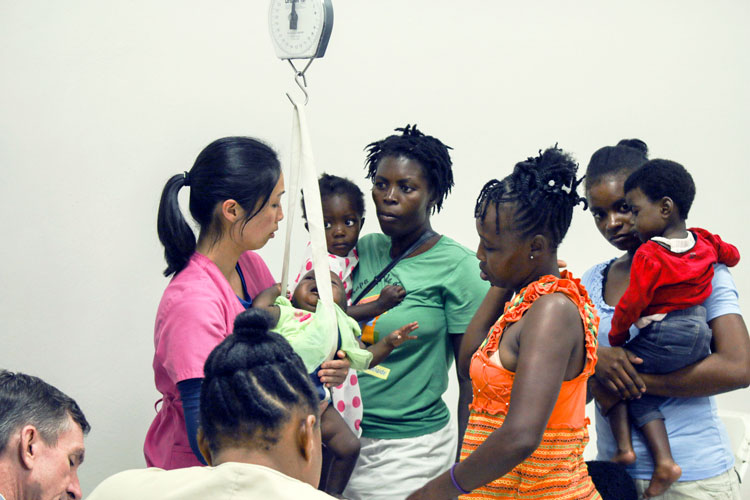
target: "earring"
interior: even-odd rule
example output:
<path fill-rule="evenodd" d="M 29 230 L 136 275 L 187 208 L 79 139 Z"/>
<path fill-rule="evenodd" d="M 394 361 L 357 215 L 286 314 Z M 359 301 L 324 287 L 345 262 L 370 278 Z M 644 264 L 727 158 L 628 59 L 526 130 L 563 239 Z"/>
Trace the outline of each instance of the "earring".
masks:
<path fill-rule="evenodd" d="M 530 255 L 530 259 L 533 260 L 534 258 L 534 256 L 532 255 Z"/>

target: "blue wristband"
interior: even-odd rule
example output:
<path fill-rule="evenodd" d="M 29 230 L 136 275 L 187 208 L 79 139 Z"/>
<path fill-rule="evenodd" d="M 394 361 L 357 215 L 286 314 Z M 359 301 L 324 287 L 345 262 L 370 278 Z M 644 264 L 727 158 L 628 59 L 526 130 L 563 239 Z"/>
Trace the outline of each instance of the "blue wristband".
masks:
<path fill-rule="evenodd" d="M 454 473 L 454 471 L 455 467 L 460 463 L 458 462 L 457 462 L 451 467 L 450 472 L 450 476 L 453 484 L 456 489 L 463 494 L 468 494 L 471 492 L 464 489 L 460 486 L 456 480 Z"/>

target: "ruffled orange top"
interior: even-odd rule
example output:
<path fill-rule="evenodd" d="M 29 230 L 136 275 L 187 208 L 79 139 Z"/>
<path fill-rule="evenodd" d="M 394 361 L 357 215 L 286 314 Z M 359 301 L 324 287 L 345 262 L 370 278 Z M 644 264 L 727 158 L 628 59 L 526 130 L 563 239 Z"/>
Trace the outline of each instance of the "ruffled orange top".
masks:
<path fill-rule="evenodd" d="M 584 287 L 566 271 L 562 271 L 560 279 L 549 274 L 523 288 L 506 306 L 504 313 L 490 331 L 488 337 L 472 358 L 470 369 L 474 397 L 470 406 L 471 416 L 462 447 L 461 459 L 467 458 L 495 429 L 501 427 L 508 410 L 515 374 L 490 360 L 490 356 L 498 349 L 499 341 L 507 325 L 518 321 L 540 296 L 553 293 L 563 293 L 577 306 L 584 326 L 586 360 L 582 372 L 574 378 L 563 383 L 540 445 L 532 455 L 504 476 L 462 498 L 548 498 L 589 499 L 600 498 L 589 477 L 582 455 L 588 439 L 588 420 L 585 415 L 587 380 L 593 373 L 597 358 L 597 332 L 599 319 Z"/>

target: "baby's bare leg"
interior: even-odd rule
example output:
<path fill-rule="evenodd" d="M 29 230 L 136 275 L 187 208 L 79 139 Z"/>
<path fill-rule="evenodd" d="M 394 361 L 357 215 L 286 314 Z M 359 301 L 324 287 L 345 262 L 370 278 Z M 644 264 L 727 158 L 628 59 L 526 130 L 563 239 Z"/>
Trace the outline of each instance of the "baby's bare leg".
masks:
<path fill-rule="evenodd" d="M 625 465 L 631 464 L 635 462 L 636 456 L 632 445 L 630 419 L 629 421 L 627 406 L 625 402 L 619 402 L 613 406 L 607 416 L 609 420 L 610 427 L 617 443 L 617 452 L 613 457 L 611 461 Z"/>
<path fill-rule="evenodd" d="M 340 497 L 348 482 L 357 461 L 360 449 L 360 444 L 358 439 L 349 428 L 341 416 L 330 404 L 321 416 L 321 427 L 322 441 L 333 454 L 330 466 L 330 471 L 325 482 L 325 491 L 334 496 Z"/>
<path fill-rule="evenodd" d="M 667 491 L 672 484 L 680 478 L 681 474 L 681 468 L 677 465 L 672 456 L 665 425 L 663 419 L 654 419 L 642 426 L 641 428 L 654 460 L 655 468 L 649 486 L 644 492 L 644 496 L 647 498 L 660 495 Z"/>

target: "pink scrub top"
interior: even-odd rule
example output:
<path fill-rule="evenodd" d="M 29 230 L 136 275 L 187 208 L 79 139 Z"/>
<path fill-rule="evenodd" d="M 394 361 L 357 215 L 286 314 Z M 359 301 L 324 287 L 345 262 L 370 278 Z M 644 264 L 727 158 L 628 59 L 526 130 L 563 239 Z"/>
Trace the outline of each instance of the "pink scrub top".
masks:
<path fill-rule="evenodd" d="M 190 447 L 177 383 L 184 380 L 204 377 L 204 364 L 211 350 L 232 332 L 235 317 L 245 309 L 220 270 L 210 259 L 196 252 L 190 259 L 186 267 L 172 278 L 163 295 L 156 316 L 154 337 L 155 353 L 153 363 L 156 388 L 162 395 L 161 404 L 145 438 L 144 453 L 148 467 L 171 469 L 202 465 L 195 456 Z M 248 294 L 253 298 L 261 291 L 274 285 L 275 281 L 262 258 L 253 252 L 245 252 L 238 261 L 245 281 Z"/>

